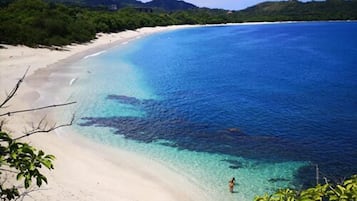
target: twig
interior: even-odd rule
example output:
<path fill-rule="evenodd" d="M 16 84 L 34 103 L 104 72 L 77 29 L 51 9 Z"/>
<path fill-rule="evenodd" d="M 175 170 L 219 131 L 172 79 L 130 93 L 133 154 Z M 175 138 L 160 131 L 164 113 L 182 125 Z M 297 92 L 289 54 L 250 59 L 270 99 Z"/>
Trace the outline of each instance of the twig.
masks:
<path fill-rule="evenodd" d="M 340 193 L 336 192 L 336 190 L 332 188 L 330 184 L 329 184 L 327 179 L 328 178 L 324 177 L 325 183 L 328 184 L 328 186 L 335 194 L 339 196 L 339 194 Z"/>
<path fill-rule="evenodd" d="M 4 171 L 17 174 L 20 173 L 15 171 L 2 168 L 0 168 L 0 171 Z"/>
<path fill-rule="evenodd" d="M 0 185 L 3 186 L 8 180 L 8 173 L 4 172 L 6 173 L 1 176 L 3 177 L 0 177 Z"/>
<path fill-rule="evenodd" d="M 22 193 L 21 193 L 19 197 L 15 199 L 15 201 L 20 200 L 22 201 L 27 197 L 31 198 L 32 200 L 36 200 L 32 195 L 31 197 L 30 193 L 39 191 L 50 190 L 48 189 L 41 188 L 35 187 L 31 188 L 33 189 L 25 189 L 26 191 Z M 22 187 L 20 186 L 17 188 L 21 189 L 19 188 L 24 188 L 22 185 Z"/>
<path fill-rule="evenodd" d="M 57 127 L 55 123 L 52 127 L 48 128 L 45 127 L 47 127 L 47 123 L 46 122 L 45 126 L 41 128 L 42 120 L 40 122 L 38 126 L 31 131 L 29 131 L 25 132 L 25 134 L 19 137 L 12 139 L 14 140 L 18 140 L 22 138 L 30 136 L 37 133 L 48 133 L 57 129 L 63 127 L 71 126 L 73 123 L 75 119 L 75 115 L 74 113 L 70 122 L 66 124 L 62 124 L 58 126 Z"/>
<path fill-rule="evenodd" d="M 58 104 L 50 105 L 42 107 L 34 108 L 22 110 L 14 111 L 1 114 L 0 113 L 0 117 L 3 116 L 9 116 L 13 114 L 22 113 L 27 112 L 40 110 L 49 108 L 58 107 L 74 104 L 77 102 L 74 102 L 76 101 L 62 104 Z"/>
<path fill-rule="evenodd" d="M 13 98 L 19 88 L 21 84 L 24 80 L 24 77 L 25 79 L 27 72 L 28 74 L 29 67 L 28 67 L 24 74 L 18 81 L 15 86 L 10 92 L 5 99 L 0 105 L 0 108 L 3 108 L 4 105 Z"/>
<path fill-rule="evenodd" d="M 0 123 L 0 131 L 2 131 L 2 129 L 5 123 L 6 123 L 5 120 L 1 120 Z"/>

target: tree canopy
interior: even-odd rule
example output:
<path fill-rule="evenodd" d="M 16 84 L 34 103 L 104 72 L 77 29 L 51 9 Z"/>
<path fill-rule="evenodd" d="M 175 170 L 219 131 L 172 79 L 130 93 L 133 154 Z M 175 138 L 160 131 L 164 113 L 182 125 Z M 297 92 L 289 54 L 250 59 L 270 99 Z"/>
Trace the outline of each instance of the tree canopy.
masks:
<path fill-rule="evenodd" d="M 258 196 L 253 200 L 258 201 L 320 201 L 324 200 L 335 201 L 353 201 L 357 200 L 357 175 L 354 175 L 340 184 L 331 184 L 326 181 L 323 185 L 319 184 L 314 187 L 305 190 L 299 191 L 294 190 L 290 189 L 281 189 L 277 191 L 271 195 L 266 194 L 263 196 Z"/>
<path fill-rule="evenodd" d="M 10 136 L 8 133 L 0 131 L 0 173 L 1 177 L 0 192 L 0 200 L 11 200 L 16 198 L 20 195 L 19 188 L 10 182 L 8 183 L 4 182 L 6 179 L 4 174 L 9 173 L 16 174 L 16 180 L 23 180 L 25 189 L 28 189 L 31 185 L 33 180 L 35 180 L 38 187 L 40 187 L 43 182 L 47 183 L 47 178 L 40 172 L 40 168 L 43 166 L 49 169 L 53 169 L 53 165 L 52 161 L 56 158 L 52 155 L 47 155 L 41 150 L 37 150 L 32 146 L 26 143 L 19 142 Z"/>
<path fill-rule="evenodd" d="M 304 3 L 296 1 L 278 2 L 268 2 L 259 4 L 241 11 L 230 11 L 219 9 L 210 9 L 202 8 L 173 11 L 175 12 L 160 10 L 147 10 L 135 7 L 129 7 L 114 11 L 110 11 L 104 7 L 93 8 L 59 4 L 40 0 L 0 0 L 0 43 L 9 44 L 21 44 L 34 47 L 40 45 L 51 46 L 53 45 L 58 46 L 67 45 L 73 43 L 80 43 L 87 42 L 95 38 L 97 32 L 104 32 L 108 33 L 126 30 L 133 30 L 142 27 L 147 27 L 186 24 L 213 24 L 264 21 L 337 20 L 357 20 L 357 1 L 331 0 L 324 2 L 308 2 Z"/>

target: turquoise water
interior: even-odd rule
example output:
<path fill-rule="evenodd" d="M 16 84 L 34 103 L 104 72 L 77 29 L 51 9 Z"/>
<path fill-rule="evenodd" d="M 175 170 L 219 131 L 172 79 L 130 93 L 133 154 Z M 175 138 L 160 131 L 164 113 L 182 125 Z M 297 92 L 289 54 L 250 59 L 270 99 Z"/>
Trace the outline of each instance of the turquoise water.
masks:
<path fill-rule="evenodd" d="M 256 196 L 284 187 L 302 188 L 314 184 L 314 165 L 318 163 L 322 175 L 333 179 L 356 173 L 357 165 L 357 141 L 356 137 L 357 119 L 356 65 L 357 51 L 357 23 L 291 23 L 241 26 L 209 27 L 186 29 L 156 34 L 82 60 L 76 63 L 72 67 L 86 73 L 73 85 L 73 98 L 81 103 L 76 109 L 77 115 L 81 118 L 77 127 L 80 132 L 100 142 L 137 152 L 162 163 L 185 176 L 202 187 L 213 200 L 251 200 Z M 237 180 L 236 193 L 232 194 L 228 193 L 228 181 L 233 175 Z"/>

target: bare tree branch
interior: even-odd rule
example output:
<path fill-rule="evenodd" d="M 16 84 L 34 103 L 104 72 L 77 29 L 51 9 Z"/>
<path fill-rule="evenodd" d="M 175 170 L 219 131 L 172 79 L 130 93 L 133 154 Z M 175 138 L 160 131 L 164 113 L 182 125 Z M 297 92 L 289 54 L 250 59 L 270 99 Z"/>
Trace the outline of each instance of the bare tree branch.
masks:
<path fill-rule="evenodd" d="M 71 126 L 75 119 L 74 113 L 71 120 L 69 123 L 58 125 L 56 123 L 50 124 L 46 121 L 46 115 L 41 119 L 37 123 L 31 122 L 30 126 L 30 130 L 26 131 L 20 136 L 16 138 L 8 137 L 7 139 L 8 134 L 4 132 L 5 136 L 4 139 L 0 141 L 0 145 L 6 145 L 5 141 L 11 142 L 33 135 L 39 133 L 48 133 L 62 127 Z M 68 102 L 66 103 L 49 105 L 41 107 L 25 109 L 18 110 L 14 111 L 10 111 L 5 113 L 0 114 L 0 131 L 2 131 L 3 127 L 6 122 L 6 116 L 10 116 L 14 114 L 23 113 L 40 110 L 57 107 L 68 106 L 77 102 Z M 9 175 L 14 176 L 12 175 L 18 174 L 18 168 L 7 161 L 2 159 L 0 161 L 0 174 L 4 175 L 0 177 L 0 186 L 2 190 L 5 184 L 7 186 L 7 177 L 4 178 L 4 176 Z M 9 196 L 14 196 L 14 199 L 17 200 L 21 199 L 22 200 L 26 197 L 33 198 L 28 194 L 39 189 L 27 189 L 29 184 L 25 182 L 25 186 L 14 186 L 6 190 L 9 190 Z M 28 67 L 23 76 L 18 80 L 16 84 L 9 93 L 6 93 L 6 97 L 4 101 L 0 102 L 0 111 L 8 107 L 8 103 L 15 97 L 29 70 Z M 42 180 L 46 182 L 46 178 L 41 178 L 42 174 L 36 175 L 31 172 L 31 178 L 36 176 L 37 182 L 39 178 L 41 182 Z M 1 194 L 0 200 L 5 200 L 8 198 L 3 196 L 6 194 Z M 18 191 L 20 188 L 24 188 L 24 192 L 19 195 Z M 3 158 L 7 153 L 2 151 L 1 156 Z M 41 183 L 37 185 L 41 187 Z M 38 171 L 37 168 L 36 166 L 36 171 Z"/>
<path fill-rule="evenodd" d="M 3 174 L 2 172 L 2 177 L 0 177 L 0 185 L 3 186 L 4 186 L 7 181 L 8 183 L 9 178 L 8 180 L 9 174 L 8 172 L 4 172 Z"/>
<path fill-rule="evenodd" d="M 63 127 L 71 126 L 73 123 L 75 119 L 75 115 L 74 113 L 70 122 L 66 124 L 63 124 L 56 126 L 56 123 L 52 125 L 52 126 L 48 128 L 47 125 L 48 125 L 46 122 L 44 126 L 43 123 L 43 119 L 44 121 L 45 117 L 42 119 L 41 120 L 36 127 L 33 127 L 32 130 L 23 132 L 25 134 L 19 137 L 13 139 L 16 140 L 18 140 L 22 138 L 30 136 L 37 133 L 48 133 L 57 129 Z"/>
<path fill-rule="evenodd" d="M 5 99 L 0 105 L 0 108 L 3 108 L 5 104 L 13 98 L 20 86 L 24 80 L 25 79 L 27 72 L 28 74 L 29 67 L 28 67 L 24 74 L 18 81 L 15 86 L 10 92 Z"/>
<path fill-rule="evenodd" d="M 1 120 L 0 123 L 0 132 L 1 132 L 3 127 L 6 122 L 5 120 Z"/>
<path fill-rule="evenodd" d="M 25 130 L 24 135 L 21 136 L 14 139 L 15 140 L 16 140 L 38 133 L 47 133 L 62 127 L 69 126 L 73 125 L 74 118 L 74 114 L 70 122 L 71 123 L 63 124 L 62 124 L 58 126 L 54 124 L 50 127 L 49 127 L 47 122 L 45 122 L 46 116 L 43 117 L 36 126 L 32 121 L 31 125 L 31 129 L 32 130 L 28 131 Z M 34 111 L 36 111 L 50 108 L 59 107 L 60 107 L 69 105 L 77 103 L 75 101 L 61 104 L 55 104 L 41 107 L 26 109 L 14 111 L 12 111 L 0 114 L 0 117 L 6 116 L 10 116 L 14 114 L 23 113 Z M 29 67 L 24 74 L 7 96 L 4 101 L 0 104 L 0 109 L 5 107 L 6 102 L 7 103 L 14 97 L 20 86 L 24 80 L 29 69 Z M 0 120 L 0 130 L 1 132 L 4 123 L 3 119 L 1 122 Z"/>
<path fill-rule="evenodd" d="M 0 171 L 2 171 L 18 174 L 16 173 L 20 173 L 12 170 L 1 168 L 0 167 Z"/>
<path fill-rule="evenodd" d="M 75 101 L 71 102 L 62 104 L 58 104 L 50 105 L 42 107 L 28 109 L 15 111 L 5 113 L 1 114 L 0 113 L 0 117 L 3 116 L 11 116 L 13 114 L 22 113 L 27 112 L 40 110 L 50 108 L 65 106 L 69 105 L 74 104 L 77 102 Z"/>
<path fill-rule="evenodd" d="M 25 191 L 21 193 L 19 197 L 15 199 L 15 201 L 20 200 L 20 201 L 24 201 L 25 198 L 31 198 L 32 200 L 36 200 L 32 195 L 31 197 L 31 193 L 39 191 L 41 191 L 50 190 L 47 188 L 48 189 L 44 188 L 33 187 L 29 189 L 25 189 Z M 25 188 L 22 186 L 17 187 L 20 189 L 21 189 Z"/>
<path fill-rule="evenodd" d="M 339 195 L 338 191 L 337 193 L 335 189 L 331 187 L 331 186 L 328 182 L 327 178 L 325 177 L 324 176 L 325 183 L 329 185 L 327 186 L 337 195 Z"/>

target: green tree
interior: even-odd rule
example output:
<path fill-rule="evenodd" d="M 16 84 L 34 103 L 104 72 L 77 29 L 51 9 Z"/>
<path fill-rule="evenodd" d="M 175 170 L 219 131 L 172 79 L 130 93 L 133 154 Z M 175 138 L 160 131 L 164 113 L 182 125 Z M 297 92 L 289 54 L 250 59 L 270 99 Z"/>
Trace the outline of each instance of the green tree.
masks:
<path fill-rule="evenodd" d="M 3 130 L 4 122 L 6 122 L 6 117 L 19 113 L 39 110 L 61 106 L 72 104 L 75 102 L 56 105 L 52 105 L 36 108 L 13 111 L 2 112 L 7 109 L 6 104 L 12 100 L 24 79 L 26 74 L 17 82 L 15 86 L 0 104 L 0 119 L 0 131 L 0 200 L 13 200 L 21 196 L 20 187 L 15 185 L 15 181 L 7 178 L 8 175 L 15 175 L 16 180 L 23 182 L 23 186 L 26 190 L 33 185 L 33 180 L 39 188 L 44 182 L 47 183 L 47 179 L 40 170 L 44 167 L 50 170 L 54 169 L 53 164 L 54 156 L 49 154 L 45 154 L 42 150 L 38 150 L 34 147 L 26 143 L 20 142 L 20 139 L 39 133 L 47 133 L 61 127 L 72 125 L 73 120 L 68 124 L 66 124 L 47 126 L 48 124 L 44 122 L 45 118 L 42 119 L 38 124 L 34 124 L 31 129 L 26 131 L 25 134 L 15 138 Z"/>
<path fill-rule="evenodd" d="M 320 201 L 324 200 L 335 201 L 353 201 L 357 200 L 357 175 L 354 175 L 340 184 L 329 184 L 326 179 L 326 184 L 322 185 L 318 184 L 317 186 L 301 191 L 297 191 L 289 189 L 281 189 L 271 195 L 266 194 L 263 196 L 258 196 L 253 200 L 258 201 Z"/>
<path fill-rule="evenodd" d="M 201 8 L 189 10 L 179 10 L 174 12 L 170 12 L 154 9 L 149 12 L 144 12 L 139 9 L 127 7 L 114 12 L 107 11 L 105 7 L 99 8 L 93 8 L 77 7 L 73 5 L 65 5 L 53 3 L 60 1 L 50 0 L 0 0 L 0 43 L 11 44 L 22 44 L 35 47 L 39 45 L 49 46 L 56 45 L 61 46 L 76 43 L 88 42 L 96 37 L 96 33 L 101 32 L 109 33 L 127 30 L 133 30 L 142 27 L 148 27 L 179 24 L 209 24 L 232 23 L 261 21 L 318 20 L 357 20 L 357 1 L 331 0 L 326 2 L 322 1 L 305 2 L 293 1 L 271 2 L 265 2 L 241 11 L 230 12 L 226 10 Z"/>
<path fill-rule="evenodd" d="M 19 142 L 10 136 L 8 133 L 0 131 L 0 176 L 4 176 L 4 172 L 16 174 L 16 180 L 23 180 L 25 189 L 28 189 L 31 185 L 33 180 L 35 180 L 38 187 L 40 187 L 43 182 L 47 183 L 46 177 L 40 172 L 40 168 L 43 166 L 49 169 L 53 169 L 53 165 L 52 161 L 56 158 L 52 155 L 47 155 L 41 150 L 37 151 L 34 147 L 26 143 Z M 20 195 L 18 188 L 14 185 L 10 186 L 6 186 L 6 184 L 0 184 L 0 198 L 3 200 L 10 200 L 14 199 Z"/>

